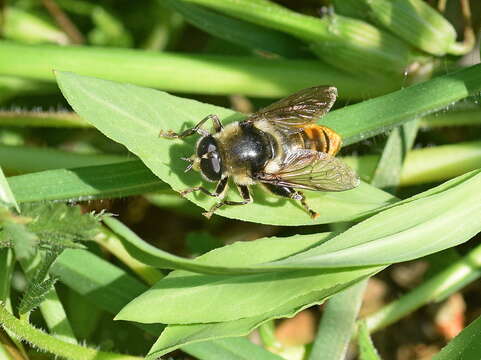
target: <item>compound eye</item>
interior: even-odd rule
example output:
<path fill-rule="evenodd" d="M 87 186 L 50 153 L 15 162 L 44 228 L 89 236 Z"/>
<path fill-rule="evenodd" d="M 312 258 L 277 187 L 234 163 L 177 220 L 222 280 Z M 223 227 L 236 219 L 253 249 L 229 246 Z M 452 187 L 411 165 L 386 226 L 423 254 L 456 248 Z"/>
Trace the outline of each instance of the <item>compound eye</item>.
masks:
<path fill-rule="evenodd" d="M 218 152 L 210 152 L 208 158 L 202 158 L 200 164 L 201 170 L 204 175 L 207 179 L 212 181 L 216 181 L 220 180 L 222 172 L 222 164 L 221 159 Z"/>
<path fill-rule="evenodd" d="M 212 181 L 216 181 L 220 180 L 222 172 L 222 160 L 218 151 L 217 142 L 215 138 L 209 135 L 205 137 L 200 140 L 197 146 L 197 156 L 201 159 L 200 164 L 200 168 L 202 173 L 208 180 Z"/>

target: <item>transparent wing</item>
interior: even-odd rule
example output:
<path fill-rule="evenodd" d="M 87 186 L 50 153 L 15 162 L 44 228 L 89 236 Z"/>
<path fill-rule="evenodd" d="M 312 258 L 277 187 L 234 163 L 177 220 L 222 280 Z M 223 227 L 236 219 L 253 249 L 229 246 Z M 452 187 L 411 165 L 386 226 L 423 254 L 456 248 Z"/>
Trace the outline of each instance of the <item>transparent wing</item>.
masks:
<path fill-rule="evenodd" d="M 282 166 L 276 173 L 268 174 L 264 174 L 258 179 L 259 181 L 289 187 L 323 191 L 342 191 L 351 189 L 357 187 L 360 182 L 358 175 L 348 166 L 340 160 L 326 153 L 309 150 L 301 149 L 288 156 Z"/>
<path fill-rule="evenodd" d="M 301 90 L 296 93 L 278 101 L 264 108 L 250 116 L 246 121 L 251 121 L 266 120 L 284 129 L 298 131 L 298 128 L 309 123 L 317 120 L 329 111 L 336 100 L 337 94 L 337 89 L 332 86 L 319 86 Z"/>

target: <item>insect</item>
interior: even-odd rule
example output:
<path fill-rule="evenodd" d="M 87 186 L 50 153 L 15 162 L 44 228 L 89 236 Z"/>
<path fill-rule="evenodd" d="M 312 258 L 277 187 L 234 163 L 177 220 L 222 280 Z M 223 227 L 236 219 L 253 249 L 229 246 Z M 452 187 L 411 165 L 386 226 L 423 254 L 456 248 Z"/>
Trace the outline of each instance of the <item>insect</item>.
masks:
<path fill-rule="evenodd" d="M 342 191 L 351 189 L 359 185 L 359 178 L 355 172 L 340 160 L 334 157 L 341 148 L 341 138 L 337 133 L 325 126 L 316 125 L 315 121 L 328 112 L 336 100 L 337 88 L 330 86 L 319 86 L 305 89 L 278 101 L 254 113 L 242 121 L 230 123 L 224 127 L 217 115 L 210 115 L 201 120 L 197 125 L 180 133 L 160 131 L 159 136 L 167 138 L 182 138 L 196 134 L 202 135 L 196 145 L 196 153 L 190 157 L 182 159 L 189 162 L 186 171 L 193 169 L 200 172 L 207 181 L 218 182 L 214 193 L 201 186 L 190 188 L 180 192 L 183 196 L 192 192 L 200 191 L 219 200 L 209 211 L 203 214 L 209 218 L 218 209 L 226 205 L 244 205 L 252 202 L 249 186 L 260 183 L 273 194 L 298 201 L 313 219 L 319 215 L 307 205 L 304 194 L 297 189 L 320 191 Z M 239 201 L 224 200 L 230 177 L 235 183 L 243 200 Z M 207 131 L 201 127 L 208 119 L 213 121 L 213 133 Z"/>

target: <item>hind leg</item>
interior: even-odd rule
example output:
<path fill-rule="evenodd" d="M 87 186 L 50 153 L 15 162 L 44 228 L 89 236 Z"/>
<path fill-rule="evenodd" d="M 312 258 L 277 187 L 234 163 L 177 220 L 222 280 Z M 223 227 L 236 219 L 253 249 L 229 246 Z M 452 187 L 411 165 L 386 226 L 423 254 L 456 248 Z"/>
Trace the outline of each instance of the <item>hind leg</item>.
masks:
<path fill-rule="evenodd" d="M 289 187 L 265 183 L 264 186 L 271 192 L 276 195 L 300 201 L 300 202 L 303 207 L 308 213 L 312 219 L 318 218 L 319 214 L 311 209 L 306 202 L 304 194 L 301 192 Z"/>

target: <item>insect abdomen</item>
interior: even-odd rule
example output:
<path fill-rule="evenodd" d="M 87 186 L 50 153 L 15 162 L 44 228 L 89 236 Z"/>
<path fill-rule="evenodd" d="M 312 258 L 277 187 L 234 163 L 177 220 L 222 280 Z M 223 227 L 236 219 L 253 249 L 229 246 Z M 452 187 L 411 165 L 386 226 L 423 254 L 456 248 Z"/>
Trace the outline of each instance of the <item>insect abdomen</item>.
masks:
<path fill-rule="evenodd" d="M 300 134 L 304 143 L 304 148 L 326 153 L 335 156 L 340 149 L 341 145 L 341 139 L 339 135 L 331 129 L 327 127 L 323 126 L 315 125 L 304 126 L 302 131 Z"/>

